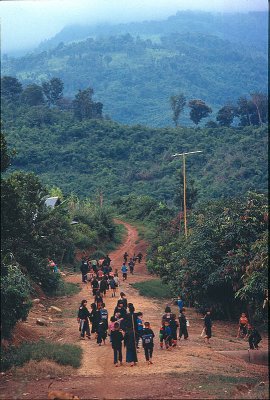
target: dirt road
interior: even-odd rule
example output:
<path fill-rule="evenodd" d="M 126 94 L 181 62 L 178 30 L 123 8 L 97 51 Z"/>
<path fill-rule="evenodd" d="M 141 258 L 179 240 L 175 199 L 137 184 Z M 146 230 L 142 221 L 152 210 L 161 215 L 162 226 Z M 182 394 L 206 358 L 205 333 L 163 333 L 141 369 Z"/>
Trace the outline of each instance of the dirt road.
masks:
<path fill-rule="evenodd" d="M 63 309 L 63 316 L 58 325 L 54 324 L 46 329 L 46 337 L 61 343 L 76 343 L 83 348 L 83 358 L 81 367 L 72 376 L 53 381 L 52 388 L 70 391 L 84 399 L 206 399 L 214 398 L 218 399 L 241 398 L 246 389 L 237 388 L 238 384 L 255 386 L 259 382 L 267 380 L 267 367 L 246 363 L 241 360 L 228 358 L 217 351 L 222 350 L 242 350 L 247 348 L 247 342 L 236 339 L 236 326 L 224 322 L 216 321 L 213 328 L 214 335 L 211 347 L 207 347 L 200 336 L 202 328 L 202 316 L 191 309 L 187 309 L 187 315 L 190 322 L 189 333 L 189 341 L 178 341 L 178 346 L 169 352 L 159 349 L 158 336 L 160 322 L 166 303 L 141 296 L 130 284 L 136 282 L 152 279 L 146 270 L 144 257 L 141 264 L 136 263 L 133 277 L 128 274 L 128 281 L 121 282 L 120 291 L 125 291 L 128 301 L 134 304 L 136 311 L 143 311 L 143 319 L 149 321 L 156 335 L 153 359 L 154 365 L 146 365 L 142 348 L 138 354 L 139 364 L 132 368 L 127 365 L 115 369 L 113 363 L 113 353 L 108 339 L 105 346 L 98 347 L 95 339 L 80 341 L 76 319 L 77 309 L 82 299 L 86 298 L 90 304 L 92 299 L 89 284 L 82 284 L 80 274 L 71 275 L 66 278 L 69 282 L 80 283 L 82 287 L 81 292 L 75 296 L 59 299 L 53 303 Z M 0 394 L 1 399 L 13 398 L 36 399 L 46 398 L 49 379 L 42 379 L 37 382 L 30 381 L 20 382 L 19 389 L 12 388 L 13 378 L 8 381 L 2 376 L 1 388 L 6 397 Z M 137 230 L 129 224 L 124 223 L 127 229 L 127 236 L 121 247 L 109 255 L 112 261 L 113 268 L 120 270 L 123 259 L 123 254 L 126 250 L 130 256 L 141 251 L 145 256 L 146 243 L 139 240 Z M 105 303 L 110 317 L 120 293 L 118 289 L 117 298 L 112 298 L 110 293 L 106 294 Z M 34 328 L 44 334 L 44 327 Z M 262 347 L 266 348 L 267 343 L 264 339 Z M 173 310 L 178 314 L 174 305 Z"/>

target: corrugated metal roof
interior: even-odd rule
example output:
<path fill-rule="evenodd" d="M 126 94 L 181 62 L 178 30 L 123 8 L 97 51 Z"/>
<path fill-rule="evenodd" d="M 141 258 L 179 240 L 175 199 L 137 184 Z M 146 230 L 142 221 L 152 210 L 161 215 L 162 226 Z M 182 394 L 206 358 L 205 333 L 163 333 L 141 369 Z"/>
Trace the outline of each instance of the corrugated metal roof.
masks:
<path fill-rule="evenodd" d="M 45 204 L 47 207 L 51 207 L 54 208 L 55 206 L 60 204 L 61 202 L 59 197 L 50 197 L 45 200 Z"/>

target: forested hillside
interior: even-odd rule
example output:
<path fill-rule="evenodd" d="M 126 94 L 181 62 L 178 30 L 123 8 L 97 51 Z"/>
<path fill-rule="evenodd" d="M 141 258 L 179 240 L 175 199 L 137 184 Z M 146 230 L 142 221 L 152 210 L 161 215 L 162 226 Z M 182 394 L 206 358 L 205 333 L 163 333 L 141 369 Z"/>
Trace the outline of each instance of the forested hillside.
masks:
<path fill-rule="evenodd" d="M 107 203 L 125 194 L 151 195 L 157 199 L 178 203 L 182 181 L 182 160 L 170 157 L 177 152 L 200 150 L 204 152 L 187 158 L 187 175 L 189 191 L 195 196 L 197 190 L 197 197 L 200 202 L 207 199 L 242 195 L 249 190 L 267 191 L 267 125 L 259 122 L 256 109 L 251 100 L 247 101 L 249 109 L 253 104 L 253 113 L 241 116 L 242 126 L 235 128 L 223 125 L 227 120 L 223 119 L 207 128 L 171 127 L 173 128 L 148 128 L 140 125 L 128 126 L 103 119 L 101 103 L 92 101 L 92 93 L 90 89 L 78 92 L 72 103 L 73 111 L 63 111 L 56 104 L 63 88 L 60 81 L 55 78 L 41 87 L 37 85 L 30 85 L 23 90 L 19 81 L 10 77 L 2 77 L 2 111 L 4 129 L 9 147 L 16 149 L 17 154 L 13 162 L 13 168 L 36 172 L 46 184 L 59 186 L 66 193 L 74 192 L 82 196 L 91 196 L 101 190 Z M 260 116 L 266 118 L 265 110 L 262 106 Z M 44 103 L 44 92 L 46 93 L 48 106 Z M 249 120 L 253 121 L 253 125 L 249 125 Z M 264 104 L 266 99 L 262 97 Z"/>
<path fill-rule="evenodd" d="M 188 99 L 203 99 L 212 109 L 214 118 L 220 106 L 236 101 L 238 97 L 255 92 L 267 92 L 267 53 L 265 43 L 267 35 L 267 24 L 263 13 L 244 15 L 242 23 L 239 16 L 239 27 L 235 22 L 236 16 L 231 15 L 231 23 L 228 15 L 221 24 L 221 16 L 204 13 L 198 14 L 193 23 L 189 24 L 193 17 L 190 13 L 181 13 L 164 22 L 150 22 L 143 25 L 142 33 L 138 37 L 137 32 L 141 26 L 131 24 L 115 30 L 112 37 L 104 27 L 103 36 L 94 34 L 86 39 L 87 33 L 82 34 L 83 40 L 70 43 L 59 42 L 59 37 L 53 42 L 57 47 L 33 53 L 17 59 L 3 57 L 1 74 L 15 76 L 24 84 L 40 83 L 55 76 L 64 82 L 66 97 L 73 97 L 77 90 L 90 86 L 94 89 L 95 95 L 104 106 L 104 114 L 121 123 L 161 127 L 172 125 L 172 113 L 170 107 L 170 97 L 181 92 Z M 69 42 L 80 38 L 79 28 L 69 29 L 67 36 Z M 181 117 L 181 125 L 191 125 L 186 108 Z M 239 29 L 228 29 L 232 25 Z M 228 32 L 225 36 L 225 25 Z M 130 28 L 131 34 L 125 30 Z"/>

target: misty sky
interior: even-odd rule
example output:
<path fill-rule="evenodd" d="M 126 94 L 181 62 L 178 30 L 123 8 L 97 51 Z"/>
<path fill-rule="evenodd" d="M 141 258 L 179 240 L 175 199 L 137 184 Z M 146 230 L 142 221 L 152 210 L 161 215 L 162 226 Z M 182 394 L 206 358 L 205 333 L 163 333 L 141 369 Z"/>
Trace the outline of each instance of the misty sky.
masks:
<path fill-rule="evenodd" d="M 75 23 L 90 24 L 95 24 L 105 22 L 113 23 L 161 19 L 166 18 L 180 10 L 196 10 L 222 12 L 233 12 L 266 11 L 268 8 L 268 0 L 72 0 L 42 0 L 20 1 L 2 1 L 0 3 L 1 29 L 1 54 L 11 51 L 33 47 L 38 45 L 42 40 L 50 38 L 60 31 L 64 26 Z"/>

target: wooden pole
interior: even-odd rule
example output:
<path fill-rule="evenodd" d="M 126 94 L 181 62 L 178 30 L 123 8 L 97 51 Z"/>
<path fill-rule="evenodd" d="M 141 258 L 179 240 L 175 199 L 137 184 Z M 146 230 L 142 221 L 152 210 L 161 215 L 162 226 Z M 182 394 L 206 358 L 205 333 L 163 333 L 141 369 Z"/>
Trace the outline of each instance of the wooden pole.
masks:
<path fill-rule="evenodd" d="M 133 330 L 134 338 L 134 342 L 135 350 L 137 361 L 138 361 L 137 351 L 136 338 L 135 330 L 134 319 L 134 313 L 131 314 L 132 322 Z"/>
<path fill-rule="evenodd" d="M 184 206 L 184 225 L 185 237 L 187 237 L 187 222 L 186 205 L 186 175 L 185 158 L 185 154 L 183 154 L 183 194 L 184 200 L 183 198 Z"/>

